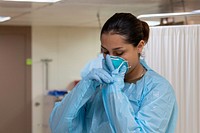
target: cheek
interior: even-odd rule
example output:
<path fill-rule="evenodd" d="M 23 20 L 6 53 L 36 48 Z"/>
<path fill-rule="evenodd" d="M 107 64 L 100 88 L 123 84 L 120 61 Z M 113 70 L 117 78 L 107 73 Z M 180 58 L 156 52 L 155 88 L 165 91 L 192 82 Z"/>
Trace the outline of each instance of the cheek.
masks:
<path fill-rule="evenodd" d="M 136 60 L 132 58 L 132 60 L 129 60 L 128 63 L 131 68 L 134 68 L 136 64 Z"/>
<path fill-rule="evenodd" d="M 131 54 L 127 59 L 129 66 L 131 66 L 130 70 L 134 69 L 137 64 L 138 64 L 139 60 L 138 53 L 136 52 L 133 53 L 135 54 Z"/>

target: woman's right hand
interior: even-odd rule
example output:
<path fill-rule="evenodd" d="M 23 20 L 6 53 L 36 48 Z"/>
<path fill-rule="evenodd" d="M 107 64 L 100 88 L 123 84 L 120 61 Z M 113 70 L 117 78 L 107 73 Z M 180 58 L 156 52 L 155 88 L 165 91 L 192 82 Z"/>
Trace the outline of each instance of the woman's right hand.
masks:
<path fill-rule="evenodd" d="M 124 63 L 120 65 L 121 66 L 116 69 L 114 67 L 112 61 L 110 57 L 110 55 L 106 55 L 106 59 L 103 60 L 103 69 L 112 75 L 112 77 L 117 75 L 123 78 L 124 78 L 125 74 L 126 74 L 127 68 Z"/>
<path fill-rule="evenodd" d="M 89 80 L 91 80 L 95 81 L 99 83 L 104 83 L 108 84 L 113 82 L 113 78 L 111 76 L 108 72 L 101 68 L 95 68 L 91 70 L 85 78 Z"/>

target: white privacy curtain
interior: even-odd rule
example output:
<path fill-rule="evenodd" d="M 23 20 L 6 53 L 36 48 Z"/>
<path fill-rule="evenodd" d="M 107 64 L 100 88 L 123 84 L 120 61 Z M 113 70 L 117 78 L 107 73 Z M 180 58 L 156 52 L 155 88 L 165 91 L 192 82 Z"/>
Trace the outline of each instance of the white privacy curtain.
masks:
<path fill-rule="evenodd" d="M 154 27 L 150 29 L 150 36 L 149 41 L 145 48 L 145 59 L 149 66 L 167 79 L 172 85 L 176 94 L 179 111 L 178 114 L 178 121 L 176 129 L 176 133 L 200 133 L 200 90 L 199 92 L 200 86 L 200 25 L 189 25 L 187 26 L 172 26 L 158 27 Z"/>

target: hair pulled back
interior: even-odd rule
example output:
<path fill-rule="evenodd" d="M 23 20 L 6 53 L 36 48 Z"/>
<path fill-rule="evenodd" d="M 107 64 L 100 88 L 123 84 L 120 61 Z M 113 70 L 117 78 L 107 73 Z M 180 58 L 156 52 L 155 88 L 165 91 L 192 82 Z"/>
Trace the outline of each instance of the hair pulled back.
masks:
<path fill-rule="evenodd" d="M 101 37 L 102 35 L 102 34 L 106 34 L 108 33 L 113 34 L 117 34 L 121 35 L 125 37 L 125 41 L 128 43 L 133 44 L 134 47 L 136 47 L 141 40 L 145 40 L 144 41 L 146 44 L 148 42 L 149 34 L 149 27 L 147 23 L 138 19 L 133 15 L 130 13 L 117 13 L 112 16 L 112 17 L 108 19 L 102 28 L 101 33 Z"/>

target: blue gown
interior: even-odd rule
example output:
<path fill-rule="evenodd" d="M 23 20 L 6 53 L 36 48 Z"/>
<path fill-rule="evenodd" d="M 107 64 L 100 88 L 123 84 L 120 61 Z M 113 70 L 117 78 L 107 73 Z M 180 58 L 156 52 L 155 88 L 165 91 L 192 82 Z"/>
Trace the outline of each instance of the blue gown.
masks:
<path fill-rule="evenodd" d="M 145 67 L 147 71 L 143 77 L 135 83 L 126 83 L 122 86 L 118 84 L 113 84 L 106 86 L 101 86 L 96 88 L 96 84 L 92 81 L 83 79 L 78 84 L 72 91 L 65 96 L 61 102 L 57 102 L 54 107 L 51 114 L 49 121 L 52 133 L 173 133 L 175 130 L 177 119 L 177 115 L 178 111 L 176 99 L 173 89 L 169 82 L 161 76 L 147 66 L 145 62 L 141 60 L 141 64 Z"/>

